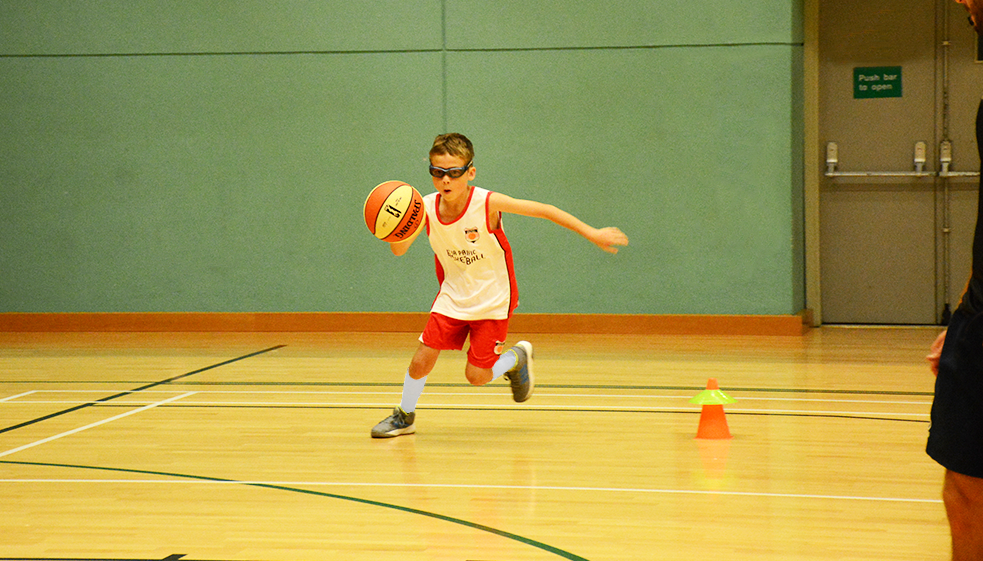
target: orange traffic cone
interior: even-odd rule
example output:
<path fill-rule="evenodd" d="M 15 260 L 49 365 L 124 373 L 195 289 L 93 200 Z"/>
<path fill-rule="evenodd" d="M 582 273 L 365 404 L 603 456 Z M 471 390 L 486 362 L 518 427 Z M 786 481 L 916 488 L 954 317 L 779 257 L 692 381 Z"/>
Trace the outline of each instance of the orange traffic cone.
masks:
<path fill-rule="evenodd" d="M 737 401 L 720 391 L 716 378 L 709 378 L 706 389 L 689 401 L 702 406 L 701 416 L 696 439 L 732 439 L 726 420 L 723 405 L 736 402 Z"/>

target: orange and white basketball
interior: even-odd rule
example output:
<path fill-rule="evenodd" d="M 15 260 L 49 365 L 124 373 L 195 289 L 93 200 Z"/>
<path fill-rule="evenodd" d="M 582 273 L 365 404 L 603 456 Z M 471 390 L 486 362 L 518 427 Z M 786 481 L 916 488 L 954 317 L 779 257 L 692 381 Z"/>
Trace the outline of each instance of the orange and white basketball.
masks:
<path fill-rule="evenodd" d="M 378 238 L 389 243 L 403 241 L 412 236 L 424 221 L 425 215 L 422 197 L 416 189 L 402 181 L 392 180 L 381 183 L 370 192 L 364 204 L 364 214 L 367 228 Z"/>

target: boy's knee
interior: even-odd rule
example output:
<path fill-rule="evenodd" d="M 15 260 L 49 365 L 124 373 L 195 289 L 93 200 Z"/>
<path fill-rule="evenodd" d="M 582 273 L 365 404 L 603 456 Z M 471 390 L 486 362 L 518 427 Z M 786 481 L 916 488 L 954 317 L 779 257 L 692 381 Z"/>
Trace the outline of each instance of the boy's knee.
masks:
<path fill-rule="evenodd" d="M 411 362 L 409 368 L 410 375 L 415 379 L 419 379 L 420 375 L 421 374 L 425 375 L 430 373 L 431 365 L 428 361 L 415 358 Z"/>
<path fill-rule="evenodd" d="M 433 368 L 441 351 L 428 347 L 421 343 L 417 351 L 412 358 L 408 368 L 408 372 L 411 378 L 416 379 L 420 379 L 428 375 Z"/>
<path fill-rule="evenodd" d="M 469 383 L 475 386 L 483 386 L 492 380 L 492 370 L 481 368 L 468 363 L 465 373 L 467 379 Z"/>

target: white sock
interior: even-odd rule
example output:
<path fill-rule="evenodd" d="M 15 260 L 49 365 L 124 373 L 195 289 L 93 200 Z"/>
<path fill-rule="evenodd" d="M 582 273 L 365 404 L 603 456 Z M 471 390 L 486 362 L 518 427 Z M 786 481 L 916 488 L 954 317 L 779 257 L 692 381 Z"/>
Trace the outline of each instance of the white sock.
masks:
<path fill-rule="evenodd" d="M 404 412 L 409 413 L 414 412 L 418 401 L 423 391 L 427 378 L 426 376 L 418 380 L 412 378 L 407 371 L 405 376 L 402 394 L 401 407 Z"/>
<path fill-rule="evenodd" d="M 500 356 L 492 368 L 493 374 L 492 380 L 499 378 L 516 365 L 518 358 L 516 353 L 510 349 L 510 350 Z"/>

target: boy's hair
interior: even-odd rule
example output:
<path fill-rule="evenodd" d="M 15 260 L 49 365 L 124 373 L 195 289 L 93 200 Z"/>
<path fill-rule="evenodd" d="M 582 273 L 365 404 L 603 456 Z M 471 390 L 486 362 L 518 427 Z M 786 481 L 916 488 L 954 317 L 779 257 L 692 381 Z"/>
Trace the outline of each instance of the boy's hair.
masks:
<path fill-rule="evenodd" d="M 429 156 L 440 155 L 448 155 L 458 157 L 463 159 L 465 163 L 469 163 L 473 161 L 474 157 L 474 151 L 472 142 L 465 136 L 459 133 L 449 133 L 436 136 L 433 145 L 429 152 Z"/>

